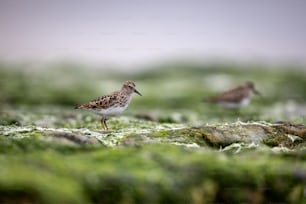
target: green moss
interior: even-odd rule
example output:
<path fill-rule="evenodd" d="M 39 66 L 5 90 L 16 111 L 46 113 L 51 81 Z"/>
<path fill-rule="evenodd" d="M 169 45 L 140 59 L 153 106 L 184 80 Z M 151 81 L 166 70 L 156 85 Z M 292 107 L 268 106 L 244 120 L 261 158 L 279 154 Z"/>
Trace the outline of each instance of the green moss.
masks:
<path fill-rule="evenodd" d="M 21 139 L 13 139 L 6 137 L 0 136 L 0 154 L 13 154 L 26 152 L 35 152 L 54 151 L 62 153 L 67 153 L 93 151 L 96 149 L 100 149 L 104 147 L 100 145 L 92 145 L 88 144 L 80 145 L 67 145 L 66 143 L 62 143 L 52 142 L 44 140 L 41 138 L 41 134 L 38 135 L 33 136 L 35 137 L 25 137 Z"/>
<path fill-rule="evenodd" d="M 0 203 L 201 203 L 305 203 L 305 177 L 306 173 L 305 132 L 302 125 L 283 124 L 277 127 L 267 122 L 255 122 L 260 120 L 269 121 L 289 120 L 298 123 L 305 123 L 302 113 L 305 108 L 305 73 L 300 71 L 274 70 L 254 65 L 252 69 L 242 69 L 243 65 L 231 64 L 207 65 L 190 63 L 163 64 L 159 68 L 131 75 L 100 72 L 96 70 L 94 74 L 72 64 L 52 64 L 49 69 L 36 71 L 5 65 L 0 65 L 0 108 Z M 125 79 L 135 80 L 139 91 L 145 96 L 141 97 L 135 96 L 124 116 L 110 119 L 107 124 L 112 131 L 108 133 L 101 131 L 99 117 L 89 112 L 73 109 L 74 104 L 86 102 L 118 88 Z M 264 97 L 255 97 L 250 105 L 238 111 L 225 111 L 221 119 L 223 110 L 214 105 L 202 103 L 202 98 L 213 95 L 231 85 L 241 83 L 245 80 L 253 80 Z M 256 121 L 251 123 L 236 122 L 238 117 L 242 121 Z M 145 120 L 135 119 L 136 114 L 142 116 Z M 286 102 L 290 99 L 296 102 Z"/>
<path fill-rule="evenodd" d="M 68 203 L 118 203 L 122 202 L 133 203 L 137 202 L 146 203 L 158 203 L 167 202 L 184 203 L 199 200 L 215 202 L 251 202 L 252 195 L 263 196 L 265 202 L 289 202 L 293 201 L 303 202 L 303 192 L 299 189 L 306 184 L 295 175 L 295 170 L 306 171 L 306 164 L 297 164 L 293 161 L 282 159 L 266 153 L 261 154 L 259 159 L 251 159 L 245 155 L 228 156 L 224 154 L 200 149 L 196 150 L 173 146 L 146 145 L 141 147 L 110 149 L 98 149 L 94 151 L 76 152 L 54 152 L 46 150 L 38 153 L 34 152 L 0 155 L 0 163 L 2 167 L 0 175 L 1 193 L 13 186 L 18 189 L 22 189 L 23 193 L 31 198 L 43 203 L 63 202 Z M 19 193 L 12 191 L 12 199 Z"/>
<path fill-rule="evenodd" d="M 220 121 L 220 109 L 213 105 L 202 103 L 202 98 L 210 96 L 235 85 L 242 83 L 246 80 L 253 80 L 264 97 L 255 97 L 249 107 L 241 109 L 240 113 L 225 110 L 223 119 L 227 121 L 234 121 L 238 117 L 245 121 L 262 119 L 271 121 L 298 119 L 298 109 L 295 116 L 286 113 L 280 118 L 278 114 L 270 111 L 276 102 L 284 102 L 282 112 L 286 107 L 286 103 L 289 99 L 303 104 L 306 98 L 305 91 L 306 84 L 305 79 L 306 73 L 300 70 L 284 69 L 269 69 L 263 66 L 253 65 L 246 65 L 255 69 L 244 69 L 245 65 L 233 64 L 199 64 L 191 63 L 176 63 L 157 66 L 153 69 L 131 75 L 106 72 L 101 73 L 97 70 L 89 72 L 76 65 L 67 64 L 51 64 L 49 69 L 33 70 L 29 67 L 24 70 L 22 65 L 0 65 L 0 75 L 3 76 L 0 82 L 0 105 L 13 104 L 17 105 L 26 104 L 30 105 L 49 104 L 72 107 L 76 104 L 83 103 L 119 88 L 122 82 L 127 79 L 136 80 L 138 89 L 143 93 L 145 97 L 134 97 L 133 102 L 129 108 L 128 113 L 147 113 L 156 108 L 160 113 L 156 120 L 160 122 L 174 123 L 179 122 L 188 122 L 192 120 L 188 114 L 183 114 L 179 119 L 173 116 L 173 112 L 183 113 L 187 110 L 196 113 L 197 117 L 205 121 Z M 224 88 L 219 84 L 225 82 Z M 14 119 L 8 123 L 16 123 Z M 77 68 L 72 71 L 72 66 Z"/>
<path fill-rule="evenodd" d="M 0 125 L 20 125 L 20 117 L 18 117 L 18 115 L 8 113 L 4 112 L 0 112 Z"/>

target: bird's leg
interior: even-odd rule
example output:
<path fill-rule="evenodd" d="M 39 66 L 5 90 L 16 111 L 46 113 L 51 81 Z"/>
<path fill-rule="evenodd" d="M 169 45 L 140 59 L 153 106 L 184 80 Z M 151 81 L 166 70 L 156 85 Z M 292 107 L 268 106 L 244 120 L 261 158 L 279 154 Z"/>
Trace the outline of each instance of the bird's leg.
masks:
<path fill-rule="evenodd" d="M 108 130 L 108 125 L 107 127 L 106 121 L 109 120 L 105 118 L 104 121 L 104 125 L 106 129 L 104 130 Z"/>
<path fill-rule="evenodd" d="M 105 118 L 102 117 L 101 120 L 101 125 L 104 130 L 108 129 L 105 127 Z"/>

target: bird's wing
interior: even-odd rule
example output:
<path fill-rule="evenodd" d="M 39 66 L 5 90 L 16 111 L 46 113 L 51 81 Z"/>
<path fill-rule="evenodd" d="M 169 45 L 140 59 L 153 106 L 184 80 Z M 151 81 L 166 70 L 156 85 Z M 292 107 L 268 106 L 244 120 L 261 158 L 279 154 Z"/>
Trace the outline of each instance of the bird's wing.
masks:
<path fill-rule="evenodd" d="M 247 94 L 244 87 L 242 86 L 240 86 L 235 88 L 224 92 L 219 94 L 219 95 L 214 96 L 209 99 L 208 100 L 208 101 L 213 102 L 233 102 L 233 103 L 241 101 L 246 95 Z"/>
<path fill-rule="evenodd" d="M 110 94 L 102 96 L 93 100 L 88 103 L 84 104 L 82 104 L 76 107 L 76 108 L 83 109 L 106 109 L 115 105 L 116 102 L 118 97 L 118 91 L 117 91 Z"/>

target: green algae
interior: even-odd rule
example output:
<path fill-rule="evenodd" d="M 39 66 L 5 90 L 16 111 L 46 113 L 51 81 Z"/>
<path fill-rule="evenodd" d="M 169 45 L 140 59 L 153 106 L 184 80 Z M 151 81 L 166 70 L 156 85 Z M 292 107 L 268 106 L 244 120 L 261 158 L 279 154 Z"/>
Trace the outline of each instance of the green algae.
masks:
<path fill-rule="evenodd" d="M 149 143 L 168 144 L 182 145 L 200 147 L 212 147 L 216 148 L 225 147 L 234 143 L 244 143 L 265 144 L 271 147 L 286 147 L 292 149 L 300 149 L 305 147 L 305 133 L 306 127 L 302 125 L 295 127 L 291 124 L 272 124 L 264 122 L 252 122 L 244 123 L 239 121 L 235 123 L 226 123 L 210 125 L 204 125 L 197 127 L 192 127 L 182 124 L 171 124 L 146 121 L 128 117 L 121 117 L 109 120 L 111 131 L 104 131 L 100 129 L 91 129 L 91 125 L 87 128 L 60 128 L 32 126 L 0 126 L 1 135 L 13 139 L 29 137 L 41 137 L 39 138 L 46 141 L 73 144 L 99 144 L 111 147 L 120 146 L 137 145 L 141 145 Z"/>
<path fill-rule="evenodd" d="M 149 114 L 157 112 L 156 120 L 160 122 L 177 122 L 181 123 L 198 120 L 210 122 L 218 122 L 222 121 L 218 116 L 222 110 L 215 106 L 201 102 L 204 97 L 208 97 L 233 86 L 240 84 L 247 80 L 253 80 L 263 96 L 254 98 L 248 108 L 243 108 L 240 113 L 233 111 L 225 111 L 224 118 L 226 122 L 233 122 L 238 117 L 245 121 L 252 120 L 265 120 L 274 121 L 285 120 L 305 122 L 305 91 L 306 83 L 305 78 L 306 74 L 302 69 L 298 70 L 286 69 L 270 69 L 264 66 L 246 65 L 255 69 L 244 69 L 242 65 L 210 64 L 173 64 L 156 66 L 154 69 L 132 74 L 120 74 L 95 70 L 91 72 L 76 65 L 64 64 L 52 64 L 48 68 L 40 70 L 15 66 L 4 65 L 0 64 L 0 75 L 3 76 L 0 81 L 0 105 L 12 104 L 18 106 L 26 104 L 29 106 L 45 104 L 72 107 L 76 104 L 85 102 L 99 96 L 120 88 L 122 82 L 128 79 L 135 80 L 138 88 L 143 92 L 145 97 L 135 97 L 126 114 Z M 13 118 L 11 124 L 17 121 Z M 2 107 L 0 112 L 6 109 Z"/>
<path fill-rule="evenodd" d="M 163 65 L 158 69 L 132 75 L 126 75 L 110 73 L 90 72 L 66 64 L 51 71 L 41 70 L 35 72 L 0 66 L 0 106 L 0 203 L 242 203 L 305 203 L 306 176 L 305 111 L 305 73 L 301 71 L 264 69 L 265 67 L 245 70 L 236 65 L 201 65 L 181 64 Z M 120 87 L 126 79 L 135 80 L 138 88 L 144 97 L 135 96 L 124 116 L 108 120 L 109 132 L 102 131 L 98 117 L 86 111 L 72 110 L 75 104 L 85 102 Z M 254 98 L 249 106 L 238 111 L 225 111 L 214 105 L 202 103 L 202 99 L 237 83 L 252 79 L 264 96 Z M 275 123 L 275 121 L 292 121 L 283 123 Z"/>
<path fill-rule="evenodd" d="M 251 160 L 244 154 L 229 157 L 225 154 L 213 152 L 201 149 L 193 149 L 176 146 L 170 146 L 144 145 L 146 146 L 112 149 L 98 149 L 94 151 L 69 153 L 48 151 L 42 152 L 24 152 L 19 154 L 1 155 L 0 160 L 1 168 L 0 179 L 1 183 L 0 188 L 2 193 L 11 186 L 23 192 L 35 192 L 33 197 L 44 203 L 64 202 L 69 203 L 154 203 L 167 203 L 171 202 L 180 203 L 202 201 L 223 202 L 227 201 L 236 202 L 252 202 L 252 195 L 256 195 L 265 199 L 266 202 L 301 202 L 306 201 L 303 192 L 306 184 L 299 175 L 306 172 L 305 163 L 297 163 L 291 160 L 278 158 L 266 152 L 261 154 L 260 160 Z M 13 173 L 20 172 L 18 176 Z M 251 153 L 249 157 L 255 157 Z"/>
<path fill-rule="evenodd" d="M 0 201 L 9 203 L 24 200 L 29 202 L 50 203 L 166 203 L 248 202 L 274 202 L 303 203 L 305 199 L 304 192 L 306 187 L 305 140 L 300 130 L 305 126 L 289 124 L 273 124 L 265 122 L 249 122 L 223 123 L 193 127 L 186 124 L 170 124 L 141 120 L 130 117 L 122 117 L 111 119 L 108 124 L 114 131 L 105 133 L 94 124 L 90 116 L 81 117 L 74 115 L 72 120 L 86 120 L 82 128 L 44 127 L 35 126 L 35 120 L 40 120 L 41 116 L 32 115 L 33 121 L 25 120 L 21 123 L 30 122 L 28 126 L 0 126 L 0 166 Z M 51 124 L 51 126 L 61 124 L 61 122 Z"/>

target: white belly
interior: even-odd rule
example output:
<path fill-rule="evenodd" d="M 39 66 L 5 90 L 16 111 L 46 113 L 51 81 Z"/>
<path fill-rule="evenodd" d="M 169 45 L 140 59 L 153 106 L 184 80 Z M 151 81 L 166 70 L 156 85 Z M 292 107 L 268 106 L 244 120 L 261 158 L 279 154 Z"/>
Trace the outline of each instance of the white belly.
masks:
<path fill-rule="evenodd" d="M 227 108 L 239 108 L 247 106 L 250 102 L 250 98 L 245 98 L 238 103 L 221 102 L 219 104 L 224 107 Z"/>
<path fill-rule="evenodd" d="M 93 110 L 93 112 L 99 115 L 106 117 L 110 117 L 118 115 L 124 111 L 128 106 L 128 105 L 124 106 L 111 107 L 107 109 L 101 109 Z"/>

